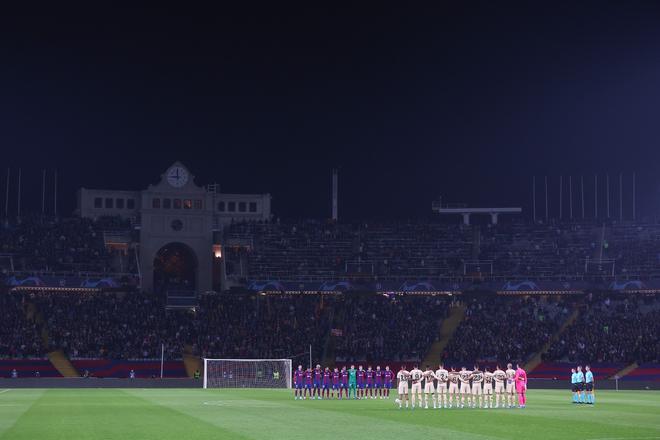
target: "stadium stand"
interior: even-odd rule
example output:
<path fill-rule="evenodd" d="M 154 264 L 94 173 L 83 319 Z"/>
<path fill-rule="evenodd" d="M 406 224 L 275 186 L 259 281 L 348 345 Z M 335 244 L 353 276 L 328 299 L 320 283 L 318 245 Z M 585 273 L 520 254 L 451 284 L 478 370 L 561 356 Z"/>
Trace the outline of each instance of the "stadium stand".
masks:
<path fill-rule="evenodd" d="M 478 361 L 525 361 L 541 347 L 559 327 L 568 315 L 568 309 L 562 302 L 561 297 L 554 297 L 552 301 L 547 301 L 543 298 L 523 298 L 495 297 L 486 299 L 482 297 L 471 300 L 468 304 L 464 319 L 459 326 L 443 355 L 444 360 L 451 363 L 462 362 L 472 363 Z"/>
<path fill-rule="evenodd" d="M 336 360 L 340 362 L 355 361 L 420 361 L 438 335 L 441 323 L 448 313 L 448 301 L 446 297 L 433 296 L 357 295 L 344 297 L 342 303 L 342 320 L 335 323 L 342 329 L 342 335 L 337 340 L 335 348 Z"/>
<path fill-rule="evenodd" d="M 165 345 L 166 375 L 185 375 L 182 356 L 270 358 L 302 356 L 312 345 L 314 359 L 347 362 L 420 362 L 437 339 L 451 302 L 461 301 L 466 311 L 441 356 L 448 363 L 525 361 L 547 344 L 573 308 L 579 310 L 578 318 L 551 345 L 530 377 L 564 379 L 570 364 L 590 362 L 597 378 L 609 377 L 634 362 L 639 364 L 625 380 L 644 380 L 658 376 L 660 301 L 657 297 L 660 244 L 660 225 L 642 223 L 618 224 L 571 223 L 557 224 L 501 223 L 497 225 L 472 225 L 412 222 L 338 224 L 313 221 L 285 223 L 234 223 L 223 231 L 228 278 L 240 280 L 237 291 L 200 296 L 196 310 L 167 310 L 164 295 L 94 278 L 81 273 L 104 275 L 135 273 L 136 259 L 127 251 L 136 239 L 128 223 L 115 218 L 45 220 L 28 218 L 0 230 L 0 253 L 11 256 L 14 268 L 2 261 L 1 269 L 6 282 L 0 294 L 0 306 L 6 318 L 0 323 L 0 354 L 3 376 L 13 364 L 21 374 L 39 370 L 42 377 L 59 374 L 46 359 L 47 353 L 62 350 L 80 373 L 86 370 L 97 376 L 125 377 L 131 368 L 144 377 L 155 375 L 161 344 Z M 383 287 L 362 292 L 342 281 L 368 280 L 378 286 L 392 280 L 395 286 L 415 286 L 408 291 L 389 292 Z M 585 272 L 586 259 L 614 261 L 614 276 L 606 271 Z M 294 289 L 248 289 L 251 280 L 280 281 Z M 535 286 L 537 295 L 528 296 L 525 286 L 553 279 L 556 293 Z M 467 261 L 492 261 L 492 272 L 486 271 L 466 269 Z M 595 293 L 564 295 L 567 283 L 591 281 L 577 288 Z M 503 284 L 524 286 L 508 296 Z M 323 283 L 324 288 L 307 290 L 308 281 Z M 444 279 L 441 290 L 427 280 Z M 76 274 L 72 285 L 60 273 Z"/>
<path fill-rule="evenodd" d="M 656 297 L 630 296 L 623 299 L 612 299 L 608 296 L 602 299 L 595 299 L 591 297 L 584 302 L 581 314 L 576 322 L 551 349 L 547 355 L 547 359 L 564 360 L 583 363 L 594 362 L 656 362 L 660 360 L 660 341 L 657 336 L 660 329 L 660 300 Z"/>
<path fill-rule="evenodd" d="M 5 358 L 17 359 L 37 357 L 43 355 L 43 343 L 34 313 L 29 310 L 29 307 L 22 295 L 0 294 L 0 310 L 2 310 L 2 318 L 0 321 L 0 359 Z"/>

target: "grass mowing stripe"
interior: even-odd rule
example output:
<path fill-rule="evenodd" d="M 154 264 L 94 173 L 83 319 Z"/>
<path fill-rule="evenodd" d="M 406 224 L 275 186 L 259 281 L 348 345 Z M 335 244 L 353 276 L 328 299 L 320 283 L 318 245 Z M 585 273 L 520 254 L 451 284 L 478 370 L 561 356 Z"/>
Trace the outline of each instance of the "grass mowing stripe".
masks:
<path fill-rule="evenodd" d="M 0 400 L 0 437 L 4 438 L 3 434 L 13 426 L 16 424 L 19 419 L 43 394 L 43 390 L 16 390 L 16 392 L 8 394 L 4 394 Z"/>
<path fill-rule="evenodd" d="M 566 391 L 530 390 L 530 406 L 524 410 L 482 410 L 468 409 L 399 411 L 392 400 L 339 401 L 335 400 L 294 401 L 289 390 L 226 389 L 222 390 L 180 389 L 116 390 L 104 389 L 68 390 L 48 390 L 37 402 L 34 390 L 22 390 L 2 395 L 0 403 L 19 403 L 22 397 L 25 412 L 5 435 L 0 434 L 3 439 L 76 440 L 119 438 L 168 440 L 221 438 L 226 439 L 299 439 L 332 440 L 357 437 L 361 440 L 418 439 L 438 438 L 454 440 L 512 439 L 529 438 L 568 440 L 648 440 L 660 438 L 656 406 L 660 393 L 650 391 L 640 392 L 601 392 L 596 406 L 570 404 Z M 0 424 L 3 420 L 5 408 L 0 408 Z"/>
<path fill-rule="evenodd" d="M 172 398 L 168 395 L 148 393 L 148 398 L 162 405 L 166 405 L 210 423 L 216 423 L 229 429 L 256 439 L 307 438 L 311 436 L 316 440 L 334 440 L 359 433 L 360 440 L 400 438 L 422 438 L 435 437 L 452 440 L 482 440 L 493 437 L 453 431 L 449 429 L 410 426 L 383 419 L 375 423 L 365 423 L 364 419 L 351 412 L 345 411 L 331 418 L 327 417 L 327 412 L 311 406 L 289 407 L 290 399 L 283 400 L 281 391 L 266 390 L 256 393 L 252 390 L 209 390 L 203 395 L 197 395 L 193 401 Z M 227 402 L 227 404 L 214 407 L 203 405 L 203 401 Z M 271 399 L 274 392 L 280 399 Z M 258 400 L 259 395 L 266 399 Z M 264 401 L 271 404 L 264 405 Z M 345 402 L 350 405 L 354 402 Z"/>
<path fill-rule="evenodd" d="M 172 440 L 189 439 L 193 440 L 215 438 L 240 439 L 240 436 L 170 409 L 161 407 L 132 396 L 122 390 L 91 390 L 78 390 L 72 395 L 65 390 L 48 390 L 35 404 L 31 406 L 5 434 L 3 439 L 18 439 L 22 440 L 43 439 L 101 439 L 118 438 Z"/>
<path fill-rule="evenodd" d="M 581 438 L 595 432 L 602 432 L 604 436 L 619 435 L 624 437 L 633 434 L 637 436 L 647 436 L 658 433 L 657 426 L 650 421 L 657 418 L 647 417 L 639 424 L 624 422 L 626 416 L 631 417 L 632 413 L 622 414 L 618 417 L 611 417 L 606 413 L 601 415 L 595 407 L 587 406 L 573 407 L 557 398 L 564 393 L 553 391 L 544 391 L 538 390 L 529 393 L 534 403 L 525 410 L 496 410 L 452 409 L 442 416 L 443 410 L 395 411 L 404 414 L 403 419 L 389 410 L 384 416 L 402 423 L 432 427 L 444 422 L 443 427 L 450 427 L 454 430 L 471 434 L 509 438 L 517 432 L 523 437 L 542 427 L 543 438 Z M 372 401 L 366 401 L 364 409 L 355 413 L 364 417 L 380 418 L 383 414 L 373 406 Z M 311 401 L 311 404 L 326 411 L 346 411 L 345 407 L 341 408 L 331 405 L 324 405 L 325 402 Z M 572 410 L 561 410 L 569 420 L 555 420 L 554 415 L 559 407 Z M 439 417 L 418 416 L 419 414 L 442 413 Z M 639 394 L 649 400 L 658 394 Z M 289 400 L 289 405 L 302 403 Z M 609 396 L 616 402 L 616 393 Z M 390 409 L 395 405 L 389 400 Z M 597 413 L 588 413 L 595 409 Z M 622 406 L 617 406 L 620 412 Z"/>

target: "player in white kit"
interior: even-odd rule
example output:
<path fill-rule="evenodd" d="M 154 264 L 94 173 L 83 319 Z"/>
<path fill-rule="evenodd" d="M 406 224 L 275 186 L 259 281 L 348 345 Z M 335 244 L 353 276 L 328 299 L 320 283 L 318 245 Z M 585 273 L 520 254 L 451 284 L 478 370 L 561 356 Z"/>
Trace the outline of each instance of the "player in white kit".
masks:
<path fill-rule="evenodd" d="M 500 400 L 502 400 L 502 406 L 506 407 L 505 387 L 506 373 L 497 365 L 493 375 L 495 383 L 495 408 L 498 408 L 500 405 Z"/>
<path fill-rule="evenodd" d="M 493 388 L 492 386 L 494 374 L 490 372 L 488 367 L 486 367 L 484 373 L 483 398 L 485 402 L 485 408 L 492 408 L 493 404 L 492 400 L 493 394 Z"/>
<path fill-rule="evenodd" d="M 459 383 L 459 373 L 455 371 L 453 366 L 448 374 L 449 386 L 448 390 L 449 398 L 449 408 L 452 408 L 455 400 L 457 408 L 459 405 L 459 397 L 458 399 L 459 389 L 458 385 Z"/>
<path fill-rule="evenodd" d="M 471 375 L 472 385 L 471 391 L 472 395 L 472 408 L 483 407 L 482 383 L 484 378 L 483 372 L 480 371 L 477 365 L 475 365 Z"/>
<path fill-rule="evenodd" d="M 405 401 L 405 407 L 408 408 L 409 404 L 408 405 L 409 389 L 408 382 L 410 374 L 406 369 L 404 365 L 401 365 L 400 370 L 397 374 L 398 386 L 398 393 L 399 397 L 396 401 L 401 409 L 402 405 L 402 401 Z"/>
<path fill-rule="evenodd" d="M 423 376 L 423 372 L 415 365 L 413 369 L 410 372 L 411 388 L 410 392 L 411 396 L 411 407 L 414 409 L 416 402 L 418 398 L 418 404 L 421 409 L 422 405 L 422 387 L 421 383 Z"/>
<path fill-rule="evenodd" d="M 460 406 L 462 409 L 467 402 L 468 407 L 471 405 L 470 382 L 471 371 L 466 370 L 466 368 L 462 367 L 459 373 L 460 387 Z"/>
<path fill-rule="evenodd" d="M 447 388 L 447 384 L 449 377 L 449 373 L 441 363 L 435 373 L 435 376 L 437 380 L 436 394 L 437 398 L 438 408 L 442 407 L 447 408 L 447 396 L 448 392 Z"/>
<path fill-rule="evenodd" d="M 508 362 L 507 366 L 507 370 L 505 371 L 506 377 L 506 394 L 508 398 L 508 407 L 513 408 L 516 403 L 516 396 L 515 381 L 514 379 L 516 371 L 512 369 L 512 364 Z"/>
<path fill-rule="evenodd" d="M 434 384 L 435 374 L 431 369 L 428 364 L 423 374 L 425 383 L 424 388 L 424 405 L 425 409 L 429 409 L 429 394 L 431 397 L 434 410 L 437 406 L 436 395 Z"/>

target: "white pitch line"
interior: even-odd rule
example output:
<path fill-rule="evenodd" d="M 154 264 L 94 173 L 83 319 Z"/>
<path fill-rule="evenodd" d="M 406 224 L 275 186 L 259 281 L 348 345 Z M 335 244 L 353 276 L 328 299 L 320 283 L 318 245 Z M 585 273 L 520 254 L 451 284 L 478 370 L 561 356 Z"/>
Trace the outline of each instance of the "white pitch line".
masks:
<path fill-rule="evenodd" d="M 617 437 L 599 438 L 587 439 L 590 440 L 649 440 L 660 439 L 660 437 L 658 436 L 652 436 L 650 437 Z"/>
<path fill-rule="evenodd" d="M 10 389 L 6 389 L 1 391 L 0 390 L 0 394 L 10 391 Z"/>

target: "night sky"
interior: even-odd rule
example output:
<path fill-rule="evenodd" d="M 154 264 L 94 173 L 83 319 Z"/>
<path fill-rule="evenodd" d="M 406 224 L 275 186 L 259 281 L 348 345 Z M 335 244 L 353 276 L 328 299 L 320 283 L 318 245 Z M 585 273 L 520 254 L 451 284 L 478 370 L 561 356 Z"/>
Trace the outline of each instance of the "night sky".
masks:
<path fill-rule="evenodd" d="M 557 192 L 556 176 L 585 174 L 593 187 L 593 174 L 638 173 L 638 203 L 650 212 L 657 212 L 660 154 L 660 2 L 536 2 L 508 7 L 499 2 L 454 2 L 432 9 L 257 8 L 212 10 L 173 8 L 144 9 L 4 10 L 0 17 L 0 184 L 3 210 L 6 167 L 23 168 L 24 210 L 40 208 L 41 169 L 59 169 L 61 212 L 72 211 L 77 187 L 143 189 L 176 159 L 189 166 L 200 184 L 217 181 L 224 192 L 271 192 L 277 217 L 328 217 L 330 210 L 330 169 L 340 168 L 340 214 L 343 218 L 430 217 L 430 202 L 440 194 L 445 201 L 522 206 L 529 212 L 531 176 L 551 175 L 551 190 Z"/>

